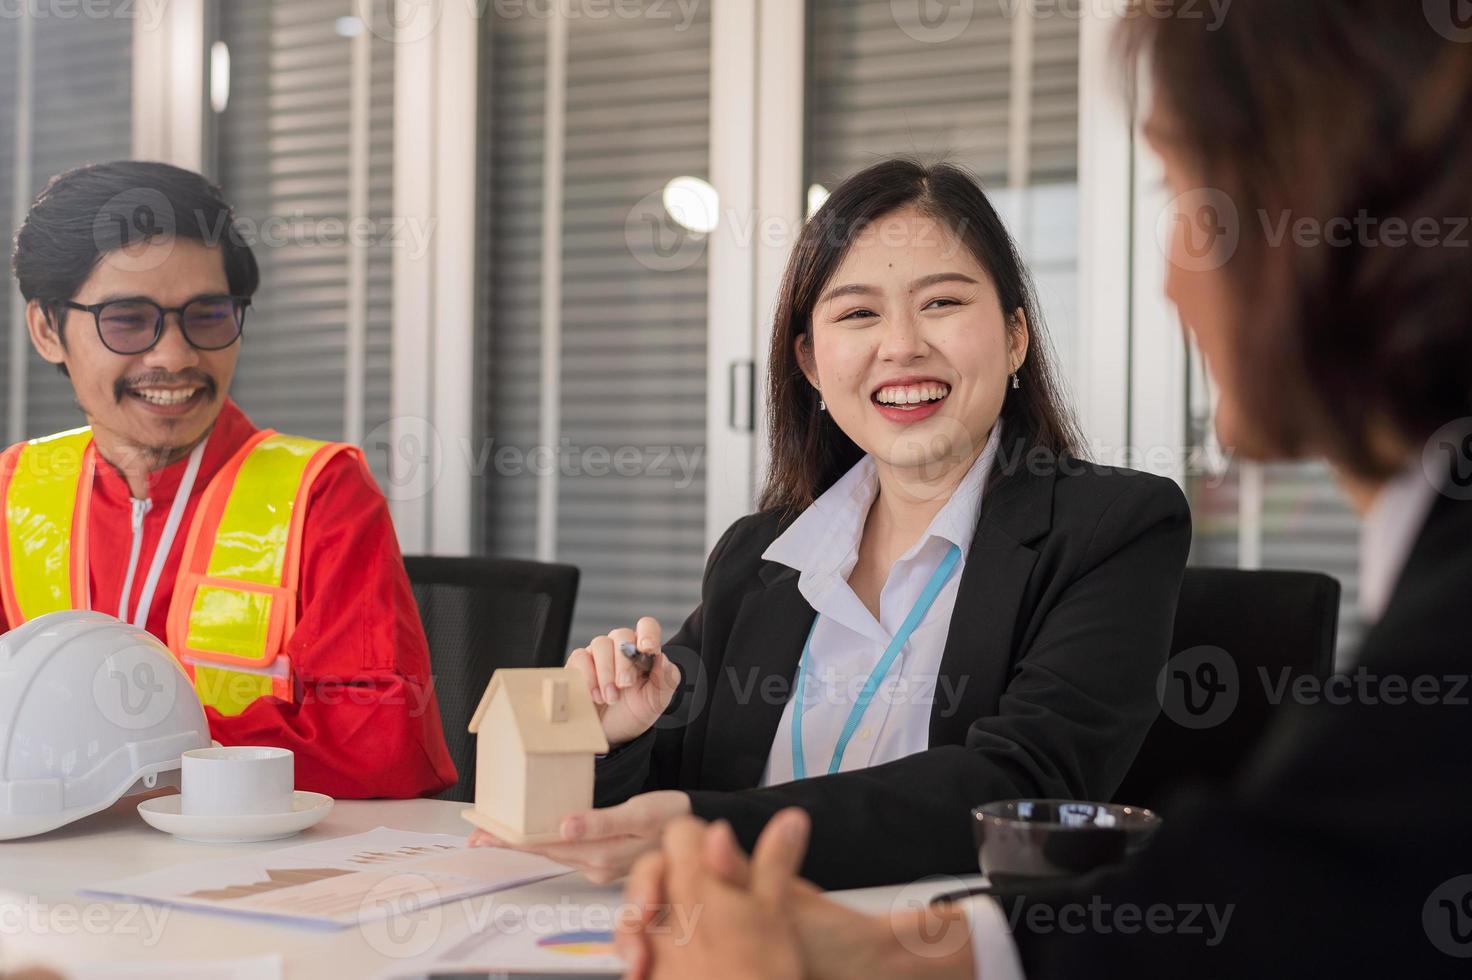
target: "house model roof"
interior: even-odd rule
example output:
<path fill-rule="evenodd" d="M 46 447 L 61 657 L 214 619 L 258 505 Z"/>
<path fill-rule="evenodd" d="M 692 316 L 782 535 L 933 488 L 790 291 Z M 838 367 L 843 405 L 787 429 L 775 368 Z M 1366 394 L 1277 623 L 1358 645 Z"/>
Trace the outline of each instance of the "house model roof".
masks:
<path fill-rule="evenodd" d="M 506 696 L 525 751 L 529 754 L 606 753 L 609 747 L 582 673 L 572 669 L 503 668 L 495 671 L 469 726 L 470 733 L 478 733 L 483 718 L 498 695 Z"/>

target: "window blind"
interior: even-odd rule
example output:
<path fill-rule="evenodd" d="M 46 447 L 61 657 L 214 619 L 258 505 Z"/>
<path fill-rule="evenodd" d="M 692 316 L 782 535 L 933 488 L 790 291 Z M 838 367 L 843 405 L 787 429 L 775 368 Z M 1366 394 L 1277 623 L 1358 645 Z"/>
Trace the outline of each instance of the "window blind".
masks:
<path fill-rule="evenodd" d="M 560 404 L 557 491 L 557 559 L 579 565 L 583 575 L 573 633 L 576 642 L 651 614 L 672 631 L 697 604 L 704 558 L 706 378 L 706 260 L 673 270 L 652 258 L 629 232 L 630 216 L 677 176 L 708 177 L 711 32 L 708 5 L 700 4 L 690 25 L 659 14 L 673 8 L 653 3 L 640 5 L 641 16 L 569 17 L 565 151 L 562 162 Z M 482 404 L 485 436 L 497 446 L 527 451 L 537 445 L 542 343 L 540 293 L 547 23 L 541 18 L 487 16 L 489 63 L 484 78 L 486 166 Z M 537 477 L 525 469 L 492 462 L 484 485 L 486 546 L 492 554 L 534 555 Z M 622 451 L 626 463 L 621 474 L 612 463 Z"/>
<path fill-rule="evenodd" d="M 20 57 L 20 32 L 14 19 L 0 19 L 0 93 L 7 93 L 0 97 L 0 238 L 5 244 L 3 280 L 7 287 L 0 302 L 0 444 L 10 445 L 10 377 L 12 330 L 21 331 L 24 325 L 12 324 L 12 298 L 17 290 L 9 266 L 15 231 L 13 219 L 14 203 L 16 116 L 17 79 Z"/>
<path fill-rule="evenodd" d="M 111 3 L 90 5 L 88 14 L 73 17 L 32 16 L 33 30 L 30 183 L 26 206 L 53 175 L 79 165 L 131 157 L 132 144 L 132 43 L 138 8 L 135 4 Z M 28 352 L 25 428 L 28 437 L 40 436 L 85 424 L 68 380 L 34 354 Z M 20 28 L 14 17 L 6 17 L 4 30 L 18 38 Z M 14 87 L 7 87 L 11 104 L 8 109 L 14 122 Z M 13 168 L 15 147 L 11 141 L 7 155 Z M 9 245 L 15 228 L 8 228 L 6 241 Z M 5 195 L 9 197 L 11 180 L 6 179 Z"/>
<path fill-rule="evenodd" d="M 369 223 L 351 223 L 349 177 L 351 148 L 352 36 L 367 29 L 355 21 L 365 5 L 348 0 L 262 0 L 221 5 L 220 34 L 231 50 L 231 93 L 218 127 L 220 184 L 246 229 L 261 268 L 261 286 L 247 320 L 245 340 L 233 388 L 234 397 L 257 424 L 318 439 L 344 438 L 347 373 L 349 263 L 354 248 L 368 249 L 368 283 L 363 388 L 365 433 L 390 417 L 392 247 L 404 238 L 392 221 L 393 45 L 370 31 Z"/>
<path fill-rule="evenodd" d="M 989 188 L 1005 187 L 1008 177 L 1014 19 L 1005 15 L 1005 4 L 959 5 L 966 25 L 954 38 L 930 41 L 922 31 L 907 31 L 900 5 L 887 0 L 811 0 L 808 149 L 810 178 L 829 187 L 866 166 L 890 155 L 910 155 L 926 160 L 947 159 L 973 169 Z M 1033 19 L 1027 184 L 1076 181 L 1079 36 L 1077 17 L 1056 15 Z"/>
<path fill-rule="evenodd" d="M 394 45 L 387 39 L 392 33 L 382 29 L 372 35 L 369 76 L 370 89 L 368 183 L 368 211 L 374 228 L 379 230 L 380 241 L 368 248 L 364 373 L 364 433 L 372 433 L 386 425 L 392 416 L 392 308 L 393 256 L 395 248 L 419 248 L 426 230 L 416 230 L 413 236 L 394 213 L 393 191 L 394 131 Z M 388 475 L 388 459 L 369 453 L 369 465 L 382 486 Z M 375 25 L 385 24 L 390 0 L 372 0 L 371 7 Z M 354 3 L 355 13 L 371 8 L 369 3 Z"/>
<path fill-rule="evenodd" d="M 540 378 L 542 350 L 541 305 L 544 124 L 547 89 L 547 26 L 542 20 L 527 18 L 487 18 L 482 41 L 484 52 L 481 138 L 480 307 L 482 314 L 480 349 L 483 360 L 479 395 L 483 446 L 493 454 L 506 447 L 519 453 L 535 445 L 539 437 Z M 539 478 L 527 468 L 493 464 L 481 477 L 485 548 L 492 555 L 535 558 Z"/>

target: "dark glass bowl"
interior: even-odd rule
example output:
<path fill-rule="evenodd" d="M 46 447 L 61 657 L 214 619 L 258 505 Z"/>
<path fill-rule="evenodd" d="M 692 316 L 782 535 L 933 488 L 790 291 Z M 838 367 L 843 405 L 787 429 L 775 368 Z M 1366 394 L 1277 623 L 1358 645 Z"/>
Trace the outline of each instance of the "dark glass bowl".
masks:
<path fill-rule="evenodd" d="M 1011 879 L 1017 879 L 1079 875 L 1124 862 L 1145 847 L 1162 822 L 1160 817 L 1145 808 L 1113 804 L 1060 800 L 1009 800 L 992 802 L 973 810 L 973 829 L 980 867 L 994 887 Z"/>

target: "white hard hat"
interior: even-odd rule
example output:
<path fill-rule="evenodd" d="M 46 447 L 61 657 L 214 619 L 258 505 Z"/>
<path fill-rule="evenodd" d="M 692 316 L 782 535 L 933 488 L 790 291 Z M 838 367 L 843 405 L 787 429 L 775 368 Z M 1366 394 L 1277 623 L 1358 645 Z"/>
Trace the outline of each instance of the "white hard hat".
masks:
<path fill-rule="evenodd" d="M 0 840 L 40 834 L 108 807 L 126 794 L 154 787 L 160 773 L 179 769 L 182 752 L 211 745 L 206 718 L 189 679 L 168 649 L 148 632 L 98 612 L 68 611 L 44 615 L 0 637 Z"/>

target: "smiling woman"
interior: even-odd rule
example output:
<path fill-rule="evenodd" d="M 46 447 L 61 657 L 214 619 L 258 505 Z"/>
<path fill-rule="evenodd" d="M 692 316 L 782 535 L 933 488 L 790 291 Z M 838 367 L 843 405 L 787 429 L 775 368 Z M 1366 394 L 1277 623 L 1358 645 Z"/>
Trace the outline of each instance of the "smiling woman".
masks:
<path fill-rule="evenodd" d="M 687 813 L 727 820 L 748 847 L 769 817 L 788 804 L 807 809 L 815 827 L 806 873 L 829 888 L 975 871 L 969 809 L 992 800 L 1020 797 L 1109 798 L 1156 716 L 1155 678 L 1164 662 L 1190 533 L 1184 498 L 1171 481 L 1078 461 L 1072 420 L 1058 398 L 1028 280 L 1007 231 L 973 179 L 959 169 L 893 161 L 877 165 L 838 187 L 806 227 L 787 270 L 771 352 L 772 472 L 760 512 L 735 523 L 707 563 L 702 603 L 666 647 L 652 618 L 594 639 L 568 661 L 586 677 L 612 751 L 597 766 L 597 809 L 568 817 L 559 842 L 534 848 L 603 881 L 621 875 L 673 819 Z M 626 644 L 652 658 L 638 667 Z"/>
<path fill-rule="evenodd" d="M 928 169 L 901 159 L 872 166 L 846 182 L 814 217 L 792 257 L 777 310 L 769 366 L 772 471 L 762 500 L 763 509 L 802 510 L 883 439 L 893 443 L 898 433 L 882 429 L 865 434 L 868 411 L 854 411 L 835 388 L 866 367 L 864 350 L 880 325 L 898 325 L 885 342 L 902 345 L 916 335 L 904 326 L 928 321 L 945 332 L 939 346 L 943 358 L 972 358 L 977 366 L 947 414 L 961 424 L 948 426 L 939 456 L 974 460 L 997 418 L 1030 435 L 1029 443 L 1057 456 L 1075 453 L 1080 437 L 1060 393 L 1043 327 L 1023 263 L 1002 221 L 974 179 L 959 168 L 943 165 Z M 894 389 L 861 393 L 861 401 L 872 399 L 884 420 L 901 424 L 923 420 L 937 411 L 886 409 L 883 404 L 922 398 L 912 382 L 948 384 L 947 380 L 896 376 L 885 366 L 877 377 L 863 379 Z M 814 369 L 814 344 L 831 349 L 834 375 L 825 383 Z M 816 410 L 820 400 L 840 406 L 826 419 Z M 901 445 L 918 446 L 912 432 Z"/>

